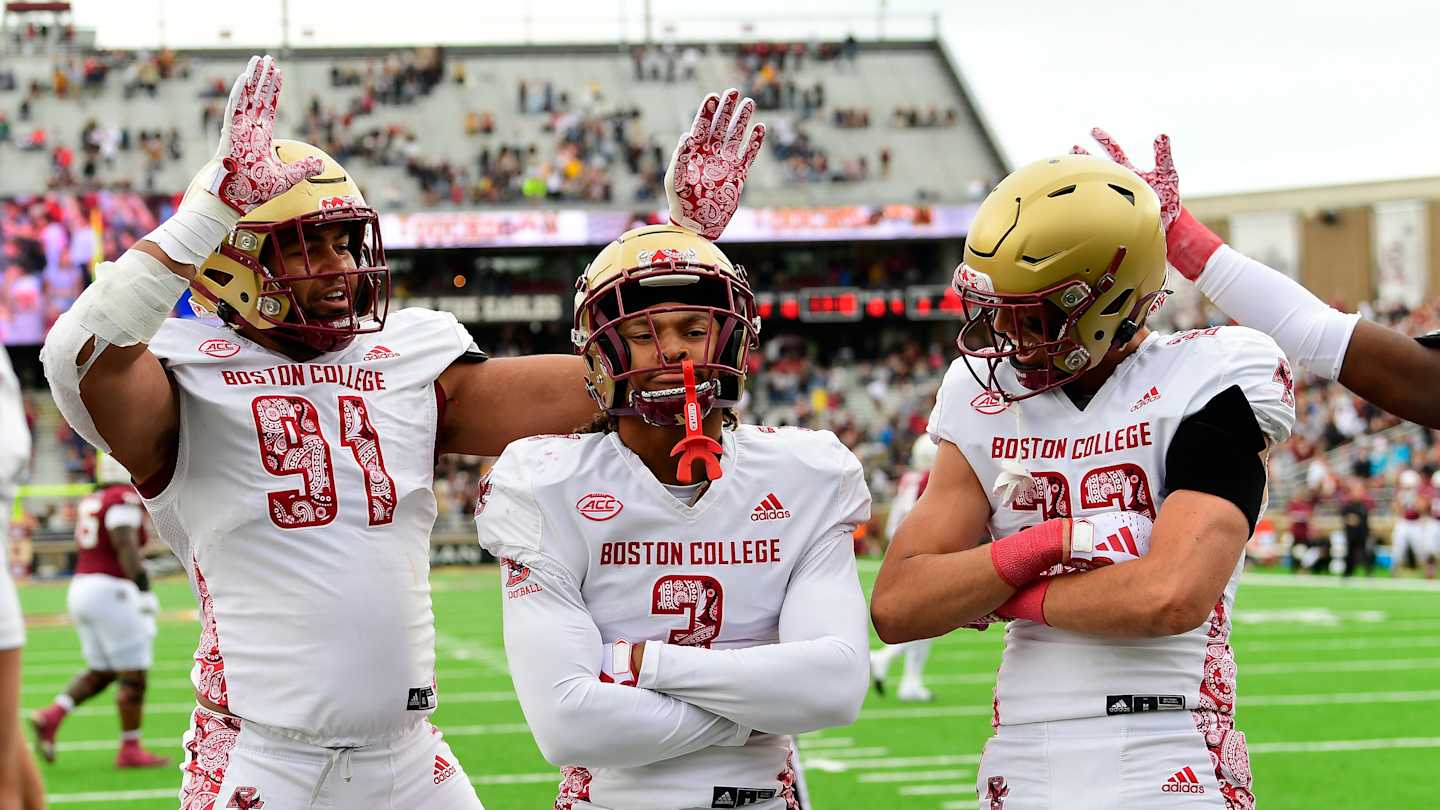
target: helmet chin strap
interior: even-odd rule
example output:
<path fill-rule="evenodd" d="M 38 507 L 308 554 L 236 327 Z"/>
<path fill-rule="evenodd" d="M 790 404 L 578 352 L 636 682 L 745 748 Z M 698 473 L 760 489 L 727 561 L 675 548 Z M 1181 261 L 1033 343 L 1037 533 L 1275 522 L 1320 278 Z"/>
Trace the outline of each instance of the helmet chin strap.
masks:
<path fill-rule="evenodd" d="M 696 462 L 703 462 L 707 479 L 713 481 L 723 476 L 723 470 L 719 461 L 722 450 L 720 443 L 703 433 L 703 419 L 698 399 L 693 362 L 687 359 L 682 362 L 685 397 L 683 419 L 686 435 L 671 451 L 670 456 L 681 456 L 678 464 L 677 477 L 681 484 L 690 484 L 694 481 L 693 466 Z"/>

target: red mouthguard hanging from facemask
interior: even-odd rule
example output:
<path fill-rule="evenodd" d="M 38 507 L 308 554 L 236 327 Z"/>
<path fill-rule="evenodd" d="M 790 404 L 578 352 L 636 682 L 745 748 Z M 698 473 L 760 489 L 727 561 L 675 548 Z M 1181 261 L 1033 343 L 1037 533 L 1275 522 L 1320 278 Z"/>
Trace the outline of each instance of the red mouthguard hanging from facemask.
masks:
<path fill-rule="evenodd" d="M 681 456 L 676 475 L 681 484 L 690 484 L 694 479 L 692 468 L 696 462 L 703 462 L 707 478 L 712 481 L 717 480 L 724 474 L 719 460 L 722 452 L 721 444 L 703 432 L 703 422 L 699 405 L 693 362 L 687 359 L 682 362 L 685 391 L 685 401 L 683 413 L 686 435 L 671 451 L 671 456 Z"/>

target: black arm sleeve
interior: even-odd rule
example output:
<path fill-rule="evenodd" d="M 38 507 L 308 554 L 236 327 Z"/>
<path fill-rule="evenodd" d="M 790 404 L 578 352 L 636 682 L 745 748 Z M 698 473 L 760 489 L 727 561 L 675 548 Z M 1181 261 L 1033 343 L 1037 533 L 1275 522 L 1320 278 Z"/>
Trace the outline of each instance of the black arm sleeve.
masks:
<path fill-rule="evenodd" d="M 1243 513 L 1252 532 L 1258 519 L 1266 484 L 1266 471 L 1259 455 L 1265 448 L 1265 438 L 1251 407 L 1240 386 L 1233 385 L 1215 396 L 1202 408 L 1183 420 L 1171 441 L 1166 454 L 1166 475 L 1163 491 L 1166 495 L 1178 490 L 1191 490 L 1213 495 L 1231 502 Z"/>

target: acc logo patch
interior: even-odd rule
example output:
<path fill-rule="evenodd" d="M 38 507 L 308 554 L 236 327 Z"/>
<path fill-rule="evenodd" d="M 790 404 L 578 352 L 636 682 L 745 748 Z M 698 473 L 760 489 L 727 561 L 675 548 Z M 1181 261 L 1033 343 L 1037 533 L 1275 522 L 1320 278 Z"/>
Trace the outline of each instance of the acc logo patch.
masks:
<path fill-rule="evenodd" d="M 583 516 L 592 521 L 606 521 L 612 519 L 622 511 L 623 505 L 619 500 L 609 494 L 601 493 L 592 493 L 582 496 L 576 503 L 577 510 Z"/>
<path fill-rule="evenodd" d="M 198 346 L 198 351 L 207 355 L 218 358 L 230 358 L 239 352 L 241 347 L 237 344 L 228 340 L 216 338 L 204 341 Z"/>
<path fill-rule="evenodd" d="M 974 410 L 985 415 L 993 415 L 1001 413 L 1008 409 L 1009 404 L 1003 397 L 990 391 L 983 391 L 970 402 Z"/>

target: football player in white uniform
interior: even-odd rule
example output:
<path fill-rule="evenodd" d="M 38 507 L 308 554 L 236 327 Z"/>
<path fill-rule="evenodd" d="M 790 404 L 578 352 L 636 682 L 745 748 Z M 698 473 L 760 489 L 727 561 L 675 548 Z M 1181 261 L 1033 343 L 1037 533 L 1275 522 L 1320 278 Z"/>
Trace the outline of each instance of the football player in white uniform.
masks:
<path fill-rule="evenodd" d="M 4 346 L 0 344 L 0 810 L 16 810 L 43 807 L 43 792 L 37 771 L 26 747 L 20 730 L 21 654 L 25 639 L 24 622 L 8 560 L 10 542 L 9 525 L 15 488 L 30 459 L 31 440 L 18 381 Z"/>
<path fill-rule="evenodd" d="M 928 426 L 941 446 L 926 490 L 890 547 L 872 597 L 872 616 L 881 637 L 890 642 L 933 636 L 999 616 L 1010 621 L 995 696 L 995 735 L 986 746 L 976 781 L 980 808 L 1088 810 L 1118 806 L 1248 808 L 1254 804 L 1244 736 L 1234 728 L 1235 664 L 1228 641 L 1229 618 L 1247 541 L 1262 509 L 1266 483 L 1264 453 L 1288 436 L 1294 417 L 1291 371 L 1272 339 L 1240 326 L 1166 335 L 1151 333 L 1143 324 L 1161 292 L 1166 270 L 1162 209 L 1158 197 L 1136 173 L 1103 159 L 1067 155 L 1022 167 L 997 186 L 977 212 L 954 283 L 969 316 Z"/>
<path fill-rule="evenodd" d="M 476 509 L 479 540 L 502 560 L 506 649 L 515 688 L 540 750 L 564 774 L 555 807 L 567 810 L 670 810 L 713 807 L 794 808 L 801 806 L 792 735 L 853 722 L 867 689 L 865 606 L 854 559 L 852 532 L 869 514 L 869 497 L 859 461 L 830 432 L 737 425 L 731 410 L 740 398 L 759 325 L 746 275 L 705 238 L 671 224 L 631 230 L 600 252 L 579 281 L 573 339 L 588 363 L 590 392 L 606 413 L 587 433 L 524 440 L 508 447 L 482 485 Z M 727 128 L 740 154 L 749 104 Z M 709 125 L 703 107 L 694 129 Z"/>
<path fill-rule="evenodd" d="M 115 766 L 122 768 L 161 767 L 171 761 L 141 747 L 143 703 L 152 662 L 158 603 L 143 562 L 143 550 L 149 534 L 141 501 L 128 472 L 113 457 L 105 453 L 97 460 L 96 481 L 98 488 L 80 501 L 75 531 L 77 558 L 67 597 L 68 610 L 80 639 L 86 666 L 50 705 L 30 715 L 38 751 L 47 762 L 54 762 L 56 737 L 61 724 L 70 712 L 114 683 L 121 724 L 121 740 Z"/>
<path fill-rule="evenodd" d="M 877 693 L 884 695 L 889 669 L 895 658 L 903 656 L 903 672 L 896 695 L 902 702 L 927 702 L 933 699 L 933 695 L 923 682 L 924 667 L 933 645 L 933 638 L 923 638 L 896 644 L 888 644 L 870 653 L 871 675 Z M 900 478 L 886 521 L 886 536 L 893 540 L 900 526 L 925 489 L 936 454 L 936 444 L 928 434 L 918 437 L 912 447 L 909 468 Z"/>
<path fill-rule="evenodd" d="M 582 423 L 595 405 L 577 391 L 584 364 L 572 357 L 530 357 L 488 361 L 453 315 L 423 309 L 389 312 L 389 278 L 374 209 L 367 207 L 355 181 L 330 156 L 307 144 L 272 139 L 281 75 L 272 58 L 256 57 L 233 86 L 216 155 L 197 175 L 175 215 L 110 265 L 54 325 L 41 352 L 52 393 L 71 426 L 133 473 L 159 534 L 185 565 L 202 612 L 202 633 L 192 672 L 198 703 L 186 741 L 182 808 L 425 807 L 480 808 L 469 779 L 428 717 L 436 707 L 434 629 L 428 578 L 429 534 L 438 513 L 432 487 L 436 453 L 496 454 L 515 438 Z M 167 317 L 187 287 L 224 325 Z"/>
<path fill-rule="evenodd" d="M 1429 536 L 1425 522 L 1430 509 L 1421 487 L 1422 480 L 1420 474 L 1412 469 L 1401 470 L 1397 478 L 1393 508 L 1396 513 L 1391 539 L 1392 553 L 1391 572 L 1397 572 L 1408 566 L 1408 557 L 1413 554 L 1417 569 L 1431 571 L 1432 565 L 1428 554 Z"/>
<path fill-rule="evenodd" d="M 1139 174 L 1159 195 L 1166 210 L 1176 214 L 1167 220 L 1167 255 L 1169 262 L 1230 319 L 1269 334 L 1297 365 L 1324 379 L 1337 381 L 1353 392 L 1396 416 L 1433 428 L 1440 428 L 1440 350 L 1440 331 L 1413 338 L 1352 313 L 1335 310 L 1292 278 L 1234 250 L 1182 207 L 1168 136 L 1160 135 L 1154 143 L 1156 168 Z M 1122 148 L 1103 129 L 1095 128 L 1091 133 L 1113 160 L 1133 169 Z"/>

